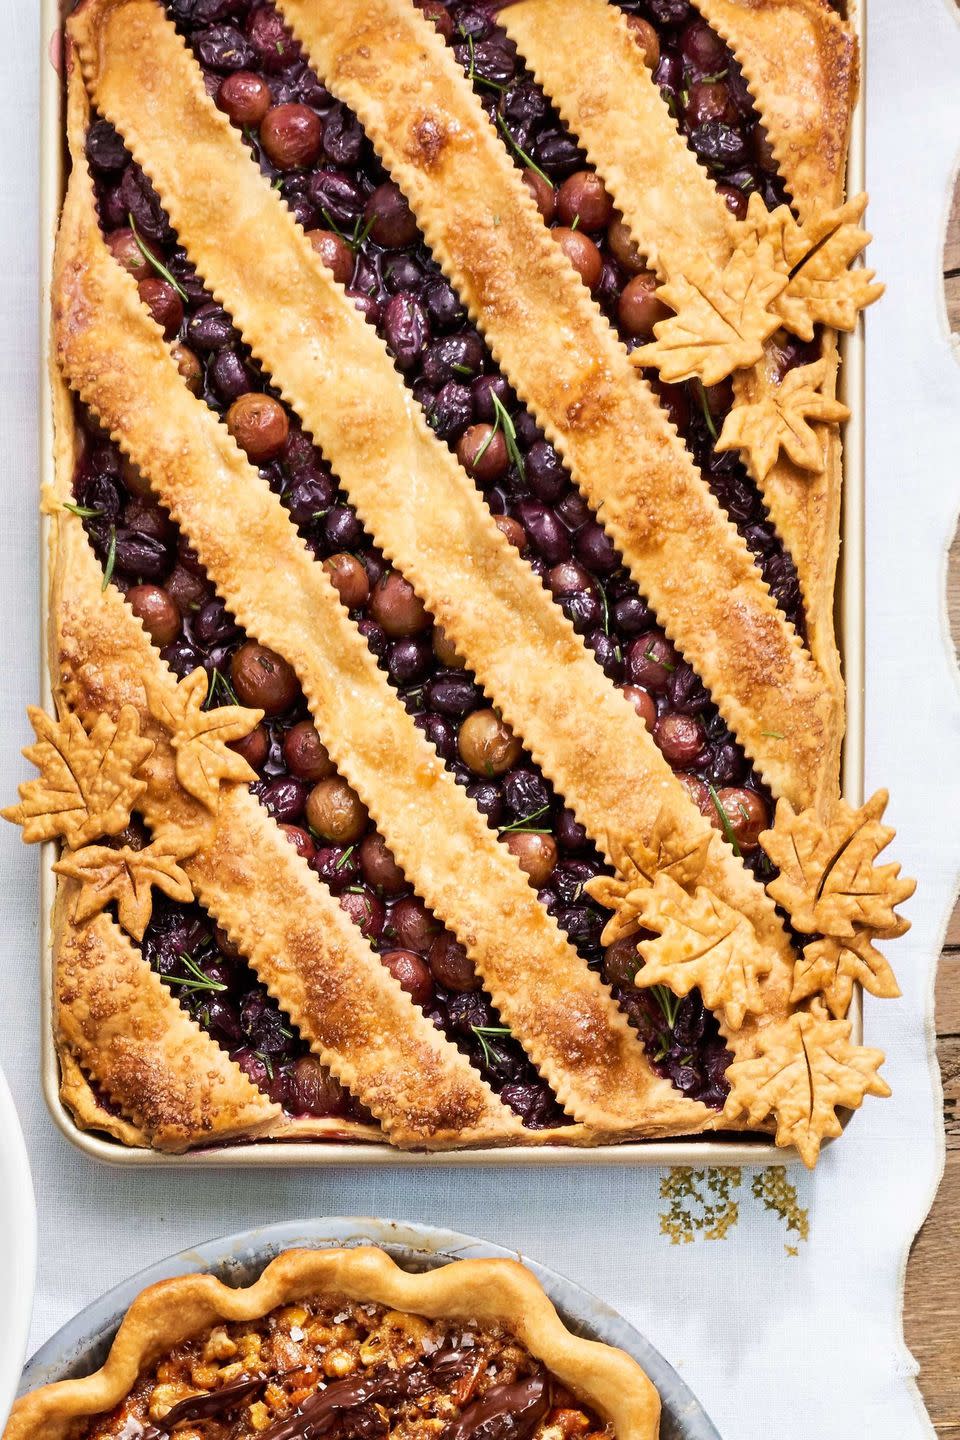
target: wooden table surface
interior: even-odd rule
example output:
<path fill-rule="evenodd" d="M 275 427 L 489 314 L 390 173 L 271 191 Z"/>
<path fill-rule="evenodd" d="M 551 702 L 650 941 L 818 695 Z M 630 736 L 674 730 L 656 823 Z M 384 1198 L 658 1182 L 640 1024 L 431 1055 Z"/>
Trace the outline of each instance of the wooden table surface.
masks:
<path fill-rule="evenodd" d="M 904 1322 L 907 1342 L 921 1366 L 920 1383 L 937 1435 L 960 1440 L 960 903 L 948 929 L 937 982 L 937 1011 L 938 1051 L 943 1082 L 947 1153 L 945 1177 L 931 1214 L 915 1242 L 908 1265 Z M 960 187 L 955 194 L 944 256 L 945 288 L 951 330 L 960 338 Z M 960 647 L 960 532 L 952 544 L 948 583 L 948 605 L 954 642 Z"/>

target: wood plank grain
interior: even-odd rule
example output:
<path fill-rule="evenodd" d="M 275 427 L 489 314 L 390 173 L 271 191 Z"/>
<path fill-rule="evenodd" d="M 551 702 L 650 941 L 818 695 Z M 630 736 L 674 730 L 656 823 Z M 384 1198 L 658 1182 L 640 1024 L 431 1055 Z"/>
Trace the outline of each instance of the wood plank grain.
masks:
<path fill-rule="evenodd" d="M 921 1366 L 919 1382 L 936 1433 L 943 1440 L 960 1440 L 960 1235 L 960 901 L 949 924 L 937 980 L 937 1008 L 938 1052 L 944 1089 L 944 1115 L 947 1140 L 947 1161 L 944 1179 L 928 1219 L 914 1243 L 907 1270 L 903 1324 L 907 1343 Z M 960 184 L 954 191 L 944 257 L 944 282 L 950 328 L 960 335 Z M 960 649 L 960 535 L 952 543 L 948 569 L 947 596 L 951 635 Z"/>
<path fill-rule="evenodd" d="M 960 189 L 956 189 L 953 196 L 944 251 L 943 269 L 946 275 L 952 272 L 960 272 Z"/>
<path fill-rule="evenodd" d="M 948 1152 L 947 1167 L 940 1194 L 928 1220 L 915 1241 L 908 1266 L 905 1296 L 905 1335 L 909 1347 L 921 1366 L 919 1384 L 938 1436 L 960 1437 L 960 1289 L 956 1282 L 956 1259 L 960 1234 L 960 1148 Z"/>
<path fill-rule="evenodd" d="M 960 274 L 945 276 L 944 282 L 948 323 L 950 329 L 953 334 L 960 334 Z"/>

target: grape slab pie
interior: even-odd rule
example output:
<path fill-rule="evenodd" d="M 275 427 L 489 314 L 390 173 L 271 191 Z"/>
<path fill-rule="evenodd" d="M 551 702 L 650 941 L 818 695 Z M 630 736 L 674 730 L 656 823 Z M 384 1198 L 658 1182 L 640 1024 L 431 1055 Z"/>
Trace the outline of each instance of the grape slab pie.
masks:
<path fill-rule="evenodd" d="M 863 262 L 865 196 L 845 194 L 844 171 L 860 66 L 855 30 L 826 0 L 522 0 L 509 4 L 395 0 L 82 0 L 65 24 L 65 103 L 70 170 L 53 265 L 50 361 L 56 464 L 42 498 L 49 544 L 48 650 L 53 711 L 32 710 L 34 777 L 5 815 L 56 849 L 52 1005 L 61 1099 L 75 1126 L 133 1151 L 235 1157 L 292 1142 L 368 1142 L 380 1154 L 521 1147 L 546 1155 L 717 1131 L 771 1134 L 810 1164 L 866 1094 L 886 1095 L 881 1057 L 853 1034 L 857 992 L 900 993 L 880 944 L 908 928 L 897 907 L 914 889 L 886 859 L 885 791 L 857 807 L 839 794 L 844 698 L 834 624 L 842 481 L 838 338 L 883 291 Z"/>
<path fill-rule="evenodd" d="M 417 1275 L 401 1270 L 382 1250 L 285 1251 L 246 1289 L 231 1289 L 209 1274 L 163 1281 L 142 1292 L 127 1311 L 103 1367 L 92 1375 L 43 1386 L 17 1402 L 3 1440 L 42 1434 L 50 1440 L 192 1440 L 196 1436 L 306 1440 L 329 1433 L 366 1440 L 391 1433 L 456 1440 L 591 1437 L 622 1440 L 655 1440 L 659 1431 L 660 1397 L 639 1364 L 619 1349 L 575 1336 L 565 1326 L 535 1278 L 518 1261 L 466 1259 Z"/>

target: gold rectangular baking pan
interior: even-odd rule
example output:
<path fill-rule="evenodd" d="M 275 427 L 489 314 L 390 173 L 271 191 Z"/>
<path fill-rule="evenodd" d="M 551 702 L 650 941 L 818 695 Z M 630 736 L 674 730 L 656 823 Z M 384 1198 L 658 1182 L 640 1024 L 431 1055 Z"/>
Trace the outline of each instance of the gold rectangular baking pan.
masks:
<path fill-rule="evenodd" d="M 428 1153 L 396 1150 L 385 1142 L 259 1142 L 170 1156 L 79 1130 L 60 1098 L 59 1064 L 53 1037 L 53 961 L 51 917 L 56 888 L 54 843 L 42 846 L 40 885 L 42 1080 L 44 1097 L 54 1122 L 66 1139 L 93 1158 L 112 1165 L 162 1168 L 179 1167 L 405 1166 L 688 1165 L 692 1167 L 782 1164 L 796 1157 L 792 1150 L 779 1149 L 765 1136 L 738 1135 L 628 1143 L 585 1149 L 561 1145 Z M 846 727 L 843 758 L 843 795 L 853 807 L 862 804 L 864 748 L 864 342 L 862 319 L 855 333 L 840 336 L 840 396 L 852 413 L 844 429 L 842 541 L 836 607 L 836 620 L 846 686 Z M 67 177 L 60 64 L 62 18 L 73 8 L 71 0 L 41 0 L 40 247 L 40 485 L 54 483 L 53 405 L 47 365 L 50 337 L 50 284 L 55 235 Z M 851 130 L 847 180 L 849 194 L 865 189 L 866 0 L 852 0 L 847 9 L 861 46 L 861 86 Z M 48 520 L 41 519 L 39 572 L 41 588 L 40 703 L 53 710 L 47 651 L 48 617 Z M 857 990 L 850 1012 L 855 1042 L 862 1041 L 862 1008 Z"/>

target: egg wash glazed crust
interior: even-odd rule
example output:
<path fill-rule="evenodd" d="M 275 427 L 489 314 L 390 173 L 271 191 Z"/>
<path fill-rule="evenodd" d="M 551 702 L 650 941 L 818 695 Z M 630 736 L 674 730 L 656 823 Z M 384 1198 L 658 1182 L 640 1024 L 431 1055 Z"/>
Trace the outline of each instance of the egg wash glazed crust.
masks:
<path fill-rule="evenodd" d="M 475 1436 L 546 1440 L 593 1436 L 597 1440 L 657 1440 L 660 1399 L 641 1367 L 622 1351 L 571 1335 L 530 1271 L 514 1261 L 466 1259 L 418 1275 L 401 1270 L 383 1251 L 365 1247 L 351 1250 L 288 1251 L 272 1262 L 253 1286 L 236 1291 L 205 1274 L 161 1282 L 140 1294 L 125 1316 L 102 1369 L 87 1377 L 48 1385 L 20 1399 L 3 1434 L 6 1440 L 42 1434 L 52 1440 L 163 1440 L 197 1435 L 306 1440 L 331 1432 L 366 1440 L 391 1433 L 462 1440 Z"/>
<path fill-rule="evenodd" d="M 376 1140 L 413 1150 L 555 1143 L 584 1146 L 721 1129 L 771 1131 L 812 1165 L 843 1111 L 886 1091 L 879 1052 L 852 1042 L 853 987 L 893 997 L 898 985 L 876 942 L 901 934 L 912 883 L 878 858 L 891 839 L 882 791 L 856 811 L 838 796 L 843 694 L 832 620 L 841 491 L 837 337 L 882 290 L 862 264 L 864 196 L 844 197 L 843 167 L 859 65 L 853 33 L 822 0 L 563 0 L 496 5 L 292 0 L 83 0 L 66 25 L 69 176 L 53 278 L 56 481 L 44 498 L 51 545 L 50 649 L 56 716 L 33 710 L 35 777 L 8 811 L 28 840 L 56 840 L 55 1019 L 64 1100 L 80 1127 L 167 1152 L 259 1139 Z"/>

